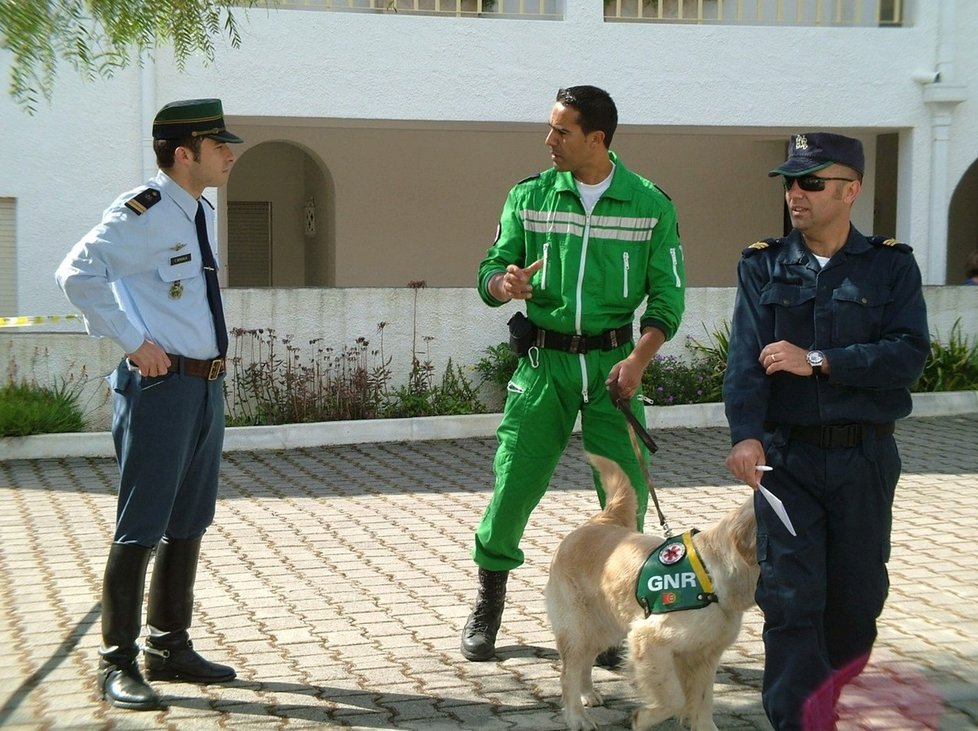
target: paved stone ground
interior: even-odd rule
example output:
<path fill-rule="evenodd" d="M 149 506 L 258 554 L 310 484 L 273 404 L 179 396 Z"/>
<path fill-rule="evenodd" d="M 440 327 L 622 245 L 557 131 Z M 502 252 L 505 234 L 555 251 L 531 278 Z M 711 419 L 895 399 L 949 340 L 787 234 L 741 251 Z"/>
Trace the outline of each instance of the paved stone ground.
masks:
<path fill-rule="evenodd" d="M 547 730 L 563 728 L 559 706 L 559 665 L 541 596 L 550 555 L 561 538 L 593 512 L 595 503 L 579 440 L 575 438 L 525 536 L 526 565 L 512 575 L 497 663 L 466 663 L 458 652 L 459 634 L 474 596 L 475 570 L 468 556 L 471 534 L 487 500 L 494 439 L 352 445 L 277 452 L 232 453 L 226 457 L 217 520 L 205 538 L 197 588 L 196 645 L 204 654 L 237 667 L 238 680 L 223 686 L 157 683 L 168 709 L 143 714 L 112 709 L 97 698 L 94 671 L 99 640 L 99 586 L 113 521 L 116 469 L 112 459 L 0 461 L 0 626 L 5 641 L 0 656 L 0 726 L 19 729 L 284 728 Z M 978 720 L 978 595 L 973 574 L 978 568 L 978 416 L 909 419 L 897 425 L 905 466 L 896 504 L 891 596 L 882 619 L 877 652 L 859 684 L 844 695 L 842 729 L 974 729 Z M 653 476 L 672 528 L 706 526 L 741 500 L 748 488 L 733 484 L 723 465 L 728 443 L 724 429 L 660 430 Z M 725 655 L 716 682 L 716 722 L 721 729 L 769 729 L 758 700 L 762 661 L 760 614 L 748 612 L 740 639 Z M 593 714 L 603 728 L 626 729 L 636 700 L 624 674 L 595 668 L 596 684 L 608 703 Z"/>

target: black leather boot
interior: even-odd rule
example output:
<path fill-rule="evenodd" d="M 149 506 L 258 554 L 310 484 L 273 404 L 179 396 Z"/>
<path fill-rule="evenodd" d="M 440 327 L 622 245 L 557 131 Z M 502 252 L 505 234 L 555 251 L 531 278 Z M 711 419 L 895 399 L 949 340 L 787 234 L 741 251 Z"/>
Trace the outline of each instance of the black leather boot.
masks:
<path fill-rule="evenodd" d="M 138 651 L 137 640 L 142 628 L 141 613 L 146 571 L 151 549 L 139 545 L 114 543 L 111 547 L 103 578 L 101 614 L 102 642 L 98 674 L 101 694 L 114 707 L 136 710 L 154 710 L 160 708 L 160 697 L 143 679 L 137 663 Z"/>
<path fill-rule="evenodd" d="M 504 608 L 508 571 L 490 571 L 480 568 L 478 573 L 479 579 L 479 588 L 474 609 L 468 618 L 462 633 L 461 652 L 466 659 L 479 662 L 491 659 L 495 654 L 495 640 L 501 624 L 501 619 Z"/>
<path fill-rule="evenodd" d="M 182 680 L 201 683 L 225 682 L 234 679 L 237 674 L 231 667 L 208 661 L 195 651 L 188 632 L 193 612 L 193 595 L 201 538 L 180 540 L 164 537 L 157 548 L 157 555 L 150 586 L 147 613 L 147 622 L 150 632 L 144 648 L 146 675 L 153 680 Z"/>

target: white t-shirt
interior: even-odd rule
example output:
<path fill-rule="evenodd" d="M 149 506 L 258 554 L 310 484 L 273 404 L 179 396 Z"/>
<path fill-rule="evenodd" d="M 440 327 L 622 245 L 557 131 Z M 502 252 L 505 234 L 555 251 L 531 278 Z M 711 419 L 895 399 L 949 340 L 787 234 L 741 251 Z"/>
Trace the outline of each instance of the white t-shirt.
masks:
<path fill-rule="evenodd" d="M 592 185 L 586 184 L 576 179 L 575 181 L 587 214 L 591 213 L 596 203 L 600 197 L 610 186 L 613 177 L 615 166 L 612 164 L 612 170 L 606 178 L 597 184 Z"/>

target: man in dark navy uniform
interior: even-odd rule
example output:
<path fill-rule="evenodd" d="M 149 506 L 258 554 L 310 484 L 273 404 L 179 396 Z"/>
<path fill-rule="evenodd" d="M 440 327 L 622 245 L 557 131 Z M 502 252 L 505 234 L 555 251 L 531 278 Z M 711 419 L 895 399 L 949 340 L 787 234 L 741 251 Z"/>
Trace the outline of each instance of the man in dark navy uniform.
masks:
<path fill-rule="evenodd" d="M 834 708 L 843 686 L 864 668 L 876 637 L 876 622 L 887 595 L 892 501 L 902 466 L 894 439 L 894 421 L 908 415 L 913 407 L 909 389 L 920 376 L 930 348 L 920 272 L 909 246 L 883 237 L 865 237 L 850 224 L 851 207 L 861 188 L 865 157 L 859 140 L 820 131 L 792 136 L 788 161 L 768 174 L 782 177 L 793 230 L 784 238 L 763 240 L 745 249 L 738 268 L 738 285 L 723 393 L 732 446 L 726 465 L 737 478 L 754 488 L 761 573 L 756 596 L 764 615 L 765 668 L 762 693 L 766 714 L 776 729 L 834 729 Z M 764 486 L 782 500 L 797 535 L 792 535 L 757 489 L 763 476 Z"/>
<path fill-rule="evenodd" d="M 243 141 L 225 128 L 222 105 L 219 99 L 197 99 L 167 103 L 153 122 L 153 145 L 160 171 L 144 185 L 121 195 L 104 213 L 101 221 L 72 248 L 55 275 L 67 297 L 83 314 L 90 335 L 112 339 L 125 356 L 109 379 L 114 391 L 113 434 L 120 473 L 116 528 L 103 579 L 99 679 L 102 696 L 115 707 L 149 711 L 160 707 L 160 696 L 145 682 L 137 663 L 145 574 L 154 547 L 156 555 L 147 605 L 146 671 L 149 679 L 212 683 L 234 679 L 234 669 L 205 660 L 194 649 L 188 633 L 193 611 L 193 590 L 202 536 L 214 517 L 224 431 L 223 378 L 228 340 L 217 276 L 213 206 L 201 196 L 206 187 L 225 185 L 235 158 L 228 144 Z"/>

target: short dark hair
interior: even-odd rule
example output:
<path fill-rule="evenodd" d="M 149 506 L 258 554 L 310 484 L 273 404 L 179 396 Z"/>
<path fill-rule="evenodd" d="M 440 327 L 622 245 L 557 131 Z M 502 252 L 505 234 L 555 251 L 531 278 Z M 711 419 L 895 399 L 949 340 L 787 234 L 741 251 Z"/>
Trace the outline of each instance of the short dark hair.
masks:
<path fill-rule="evenodd" d="M 605 148 L 609 148 L 617 127 L 618 119 L 617 109 L 612 97 L 605 91 L 595 86 L 582 85 L 558 89 L 556 101 L 566 106 L 576 109 L 579 115 L 579 123 L 584 133 L 589 134 L 594 131 L 603 131 Z"/>
<path fill-rule="evenodd" d="M 154 152 L 156 156 L 157 164 L 160 169 L 165 170 L 172 168 L 175 162 L 175 152 L 178 147 L 184 147 L 190 150 L 195 161 L 200 160 L 200 151 L 204 137 L 199 136 L 177 140 L 154 139 L 153 144 Z"/>

